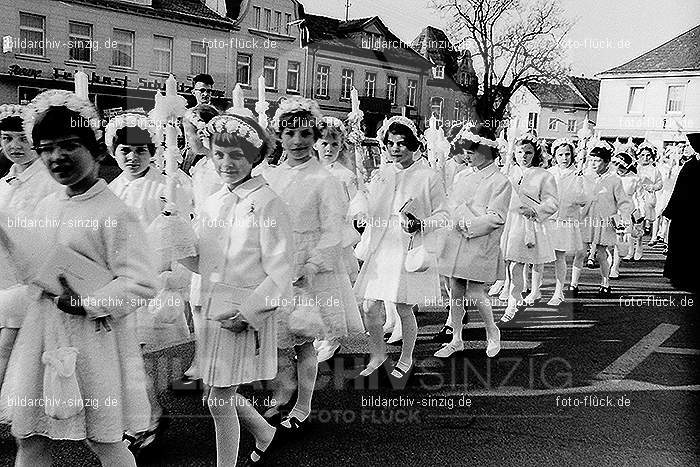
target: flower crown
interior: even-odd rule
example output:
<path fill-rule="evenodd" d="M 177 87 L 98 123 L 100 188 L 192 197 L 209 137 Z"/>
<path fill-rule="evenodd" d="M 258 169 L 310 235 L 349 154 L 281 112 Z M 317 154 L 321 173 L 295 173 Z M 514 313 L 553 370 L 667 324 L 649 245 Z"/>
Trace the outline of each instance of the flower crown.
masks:
<path fill-rule="evenodd" d="M 271 122 L 271 127 L 277 132 L 281 132 L 280 122 L 285 115 L 301 112 L 307 112 L 315 122 L 319 122 L 323 117 L 318 105 L 315 100 L 301 97 L 293 97 L 291 98 L 285 98 L 281 100 Z"/>
<path fill-rule="evenodd" d="M 158 134 L 155 122 L 147 116 L 142 114 L 129 112 L 118 115 L 111 119 L 105 128 L 105 143 L 110 150 L 111 150 L 117 131 L 126 127 L 137 128 L 148 131 L 152 140 L 155 144 L 158 139 Z"/>
<path fill-rule="evenodd" d="M 554 141 L 551 146 L 551 150 L 552 154 L 554 154 L 559 146 L 565 145 L 569 145 L 574 151 L 575 146 L 572 140 L 568 139 L 570 138 L 562 137 L 564 138 L 559 138 Z"/>
<path fill-rule="evenodd" d="M 317 125 L 319 128 L 325 124 L 325 128 L 337 128 L 345 137 L 347 134 L 346 127 L 343 122 L 339 119 L 335 117 L 328 116 L 324 116 L 318 123 Z"/>
<path fill-rule="evenodd" d="M 64 107 L 79 114 L 83 118 L 89 122 L 90 127 L 95 135 L 95 139 L 99 141 L 102 135 L 102 131 L 100 128 L 100 119 L 98 111 L 90 101 L 79 96 L 72 92 L 63 90 L 47 90 L 37 95 L 25 108 L 22 116 L 24 130 L 28 141 L 33 145 L 32 136 L 32 132 L 38 118 L 45 114 L 52 107 Z"/>
<path fill-rule="evenodd" d="M 384 139 L 385 135 L 392 123 L 398 123 L 409 128 L 417 140 L 420 140 L 417 129 L 413 121 L 403 116 L 394 116 L 385 121 L 377 132 L 377 137 L 379 141 L 383 144 Z"/>
<path fill-rule="evenodd" d="M 612 154 L 615 150 L 614 147 L 608 142 L 604 140 L 600 139 L 597 139 L 592 142 L 592 146 L 590 148 L 589 152 L 596 148 L 600 148 L 605 149 L 611 152 Z"/>
<path fill-rule="evenodd" d="M 205 132 L 210 137 L 216 133 L 226 133 L 242 137 L 257 149 L 262 148 L 263 141 L 256 129 L 236 115 L 220 115 L 215 117 L 206 125 Z"/>
<path fill-rule="evenodd" d="M 0 106 L 0 120 L 7 118 L 13 117 L 17 117 L 22 118 L 22 114 L 24 110 L 24 106 L 17 104 L 4 104 Z"/>
<path fill-rule="evenodd" d="M 653 156 L 656 157 L 657 153 L 657 149 L 656 146 L 645 140 L 638 146 L 637 151 L 637 153 L 641 153 L 642 150 L 646 149 L 650 150 Z"/>
<path fill-rule="evenodd" d="M 454 139 L 453 142 L 460 140 L 465 140 L 473 142 L 482 145 L 497 149 L 499 148 L 499 143 L 497 140 L 493 140 L 475 134 L 471 132 L 469 128 L 465 125 L 460 131 Z"/>

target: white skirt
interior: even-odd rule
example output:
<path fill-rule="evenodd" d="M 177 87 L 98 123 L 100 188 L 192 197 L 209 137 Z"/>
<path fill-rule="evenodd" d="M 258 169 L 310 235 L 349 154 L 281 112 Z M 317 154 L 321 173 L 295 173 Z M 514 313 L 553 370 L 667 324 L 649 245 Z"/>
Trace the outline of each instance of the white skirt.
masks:
<path fill-rule="evenodd" d="M 555 251 L 561 251 L 569 253 L 573 253 L 584 248 L 583 238 L 582 235 L 580 221 L 576 220 L 558 219 L 551 219 L 545 227 L 550 239 L 552 246 Z"/>
<path fill-rule="evenodd" d="M 386 301 L 397 303 L 424 305 L 434 303 L 441 296 L 436 258 L 431 259 L 433 263 L 427 271 L 413 273 L 406 271 L 404 264 L 411 236 L 402 230 L 399 222 L 389 222 L 387 229 L 378 247 L 362 266 L 354 288 L 356 294 L 359 298 Z"/>

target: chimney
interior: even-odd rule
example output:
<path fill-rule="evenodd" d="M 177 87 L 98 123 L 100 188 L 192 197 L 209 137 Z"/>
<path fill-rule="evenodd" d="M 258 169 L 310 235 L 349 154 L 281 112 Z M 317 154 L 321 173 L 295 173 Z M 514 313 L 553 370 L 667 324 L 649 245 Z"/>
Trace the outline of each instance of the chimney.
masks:
<path fill-rule="evenodd" d="M 204 5 L 215 12 L 222 17 L 226 17 L 227 10 L 226 5 L 226 0 L 201 0 Z"/>

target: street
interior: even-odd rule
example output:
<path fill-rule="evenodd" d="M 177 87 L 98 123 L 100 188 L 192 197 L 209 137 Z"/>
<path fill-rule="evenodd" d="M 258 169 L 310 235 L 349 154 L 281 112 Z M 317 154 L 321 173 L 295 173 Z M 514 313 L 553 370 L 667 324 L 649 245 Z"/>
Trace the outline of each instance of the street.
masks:
<path fill-rule="evenodd" d="M 337 358 L 320 366 L 310 423 L 302 436 L 279 443 L 272 465 L 320 466 L 455 465 L 698 465 L 697 407 L 700 384 L 698 377 L 698 319 L 691 295 L 672 290 L 661 274 L 663 259 L 659 249 L 648 249 L 642 262 L 623 262 L 620 279 L 612 281 L 614 299 L 596 299 L 597 271 L 586 270 L 581 283 L 582 297 L 558 310 L 544 305 L 553 290 L 552 269 L 546 268 L 542 303 L 519 313 L 514 321 L 502 327 L 503 350 L 494 360 L 485 358 L 484 330 L 475 311 L 471 311 L 464 335 L 468 350 L 443 361 L 432 356 L 439 346 L 429 338 L 441 328 L 447 314 L 441 309 L 420 310 L 414 373 L 404 387 L 394 387 L 384 371 L 368 380 L 352 380 L 365 363 L 366 341 L 362 336 L 346 340 Z M 148 353 L 146 364 L 160 391 L 160 401 L 174 417 L 156 452 L 140 460 L 139 465 L 215 466 L 214 427 L 199 393 L 173 392 L 167 385 L 180 374 L 190 360 L 194 345 L 187 343 L 177 347 Z M 81 443 L 63 442 L 54 447 L 58 466 L 98 465 L 95 457 Z M 15 448 L 7 427 L 0 434 L 0 466 L 13 464 Z M 259 408 L 269 403 L 269 393 L 263 390 L 242 389 Z M 252 450 L 252 437 L 243 433 L 239 461 Z M 400 347 L 390 346 L 394 359 Z"/>

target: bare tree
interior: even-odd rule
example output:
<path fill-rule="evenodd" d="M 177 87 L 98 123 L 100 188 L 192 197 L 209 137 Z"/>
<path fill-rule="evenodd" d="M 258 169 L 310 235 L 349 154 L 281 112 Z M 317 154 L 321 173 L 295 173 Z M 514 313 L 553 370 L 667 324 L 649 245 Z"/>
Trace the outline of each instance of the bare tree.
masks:
<path fill-rule="evenodd" d="M 481 74 L 480 91 L 476 103 L 477 114 L 484 120 L 496 123 L 501 121 L 506 114 L 509 100 L 516 90 L 527 83 L 542 82 L 562 82 L 570 71 L 563 58 L 562 39 L 572 26 L 572 22 L 564 16 L 559 0 L 432 0 L 431 6 L 449 17 L 448 32 L 460 47 L 469 49 L 472 53 L 477 74 Z"/>

